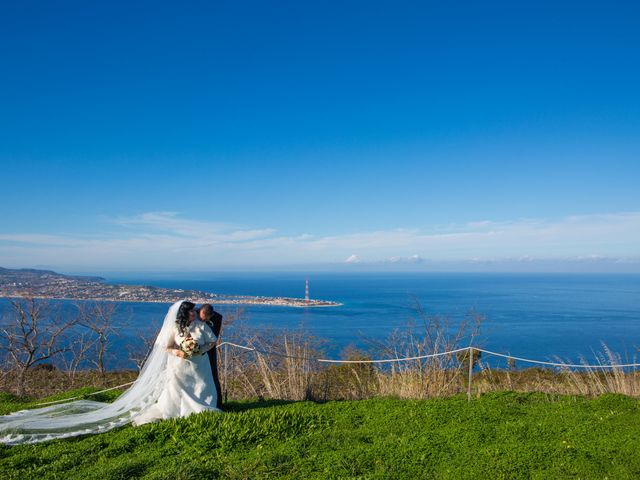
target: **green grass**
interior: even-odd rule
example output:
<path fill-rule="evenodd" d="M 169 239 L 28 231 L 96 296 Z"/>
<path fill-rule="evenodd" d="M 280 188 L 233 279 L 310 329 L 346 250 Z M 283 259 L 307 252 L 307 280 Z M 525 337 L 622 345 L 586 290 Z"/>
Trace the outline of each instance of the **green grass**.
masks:
<path fill-rule="evenodd" d="M 321 404 L 276 402 L 234 403 L 226 414 L 205 413 L 188 418 L 139 427 L 126 427 L 104 434 L 30 446 L 0 447 L 0 478 L 124 479 L 133 478 L 165 479 L 248 478 L 436 478 L 440 479 L 559 478 L 640 478 L 640 402 L 623 396 L 608 395 L 593 399 L 565 396 L 552 398 L 541 394 L 492 393 L 468 403 L 463 397 L 417 401 L 387 399 L 335 402 Z M 0 408 L 4 412 L 28 406 L 14 397 L 0 395 Z"/>

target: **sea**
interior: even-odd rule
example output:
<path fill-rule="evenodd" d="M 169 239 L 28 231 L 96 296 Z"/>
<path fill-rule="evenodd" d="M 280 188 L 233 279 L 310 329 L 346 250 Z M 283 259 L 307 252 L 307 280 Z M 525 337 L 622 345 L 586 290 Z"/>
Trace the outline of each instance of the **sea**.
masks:
<path fill-rule="evenodd" d="M 321 341 L 325 358 L 340 358 L 349 347 L 367 349 L 377 342 L 387 343 L 391 335 L 412 331 L 420 336 L 425 320 L 438 319 L 448 335 L 454 336 L 461 323 L 480 318 L 478 334 L 473 340 L 473 346 L 534 360 L 596 363 L 610 361 L 604 357 L 606 350 L 614 352 L 625 362 L 632 362 L 638 357 L 640 342 L 640 275 L 630 274 L 432 273 L 282 273 L 231 273 L 172 277 L 106 278 L 109 283 L 143 284 L 164 287 L 190 289 L 233 295 L 305 297 L 305 282 L 308 278 L 311 298 L 341 302 L 339 307 L 301 308 L 266 306 L 242 306 L 222 305 L 214 307 L 228 318 L 240 316 L 227 330 L 230 336 L 240 324 L 244 332 L 269 332 L 276 335 L 290 331 L 303 331 Z M 135 342 L 142 332 L 155 330 L 161 323 L 168 305 L 148 303 L 124 303 L 118 307 L 119 345 Z M 471 338 L 465 337 L 460 340 L 460 345 L 468 345 Z M 113 366 L 120 368 L 127 362 L 122 359 Z"/>

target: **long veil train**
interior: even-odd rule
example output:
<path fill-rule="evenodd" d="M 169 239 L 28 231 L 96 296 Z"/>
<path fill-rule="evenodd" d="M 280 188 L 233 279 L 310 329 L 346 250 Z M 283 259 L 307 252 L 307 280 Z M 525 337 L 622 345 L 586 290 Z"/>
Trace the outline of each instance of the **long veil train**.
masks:
<path fill-rule="evenodd" d="M 106 403 L 88 400 L 82 400 L 30 410 L 24 410 L 0 417 L 0 442 L 9 445 L 40 442 L 55 439 L 102 432 L 130 423 L 143 410 L 157 401 L 165 385 L 168 356 L 164 348 L 171 337 L 181 301 L 173 304 L 168 311 L 153 347 L 133 385 L 112 403 Z"/>

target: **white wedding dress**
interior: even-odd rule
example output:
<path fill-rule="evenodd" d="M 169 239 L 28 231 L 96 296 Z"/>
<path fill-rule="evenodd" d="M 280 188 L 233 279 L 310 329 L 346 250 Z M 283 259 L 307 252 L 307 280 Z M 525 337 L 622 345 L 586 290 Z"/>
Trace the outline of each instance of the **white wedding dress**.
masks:
<path fill-rule="evenodd" d="M 131 421 L 136 425 L 147 423 L 154 421 L 187 416 L 193 413 L 197 413 L 207 410 L 220 410 L 216 409 L 217 394 L 208 355 L 198 353 L 186 360 L 173 355 L 168 358 L 166 371 L 167 379 L 163 390 L 157 402 L 134 417 Z M 216 338 L 211 329 L 204 321 L 196 320 L 188 326 L 188 331 L 192 338 L 200 345 L 216 342 Z M 166 347 L 171 347 L 179 344 L 182 339 L 178 333 L 178 329 L 174 327 L 174 334 L 167 343 Z"/>
<path fill-rule="evenodd" d="M 177 302 L 170 307 L 154 345 L 134 384 L 112 403 L 81 400 L 30 410 L 24 410 L 0 417 L 0 442 L 8 445 L 39 442 L 48 440 L 103 432 L 130 423 L 137 425 L 163 419 L 183 417 L 206 410 L 219 411 L 216 407 L 217 394 L 207 354 L 195 355 L 188 359 L 179 358 L 167 352 L 166 347 L 179 343 L 176 319 L 181 302 Z M 206 323 L 196 320 L 189 327 L 190 335 L 201 345 L 215 341 L 216 337 Z"/>

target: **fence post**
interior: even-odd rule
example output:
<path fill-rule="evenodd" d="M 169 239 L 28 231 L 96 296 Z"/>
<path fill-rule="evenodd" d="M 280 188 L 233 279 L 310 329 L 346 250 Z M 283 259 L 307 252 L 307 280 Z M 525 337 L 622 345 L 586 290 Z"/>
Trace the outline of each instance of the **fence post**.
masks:
<path fill-rule="evenodd" d="M 227 376 L 228 370 L 228 347 L 229 347 L 228 343 L 224 343 L 223 354 L 223 394 L 224 402 L 226 405 L 228 398 L 228 374 Z"/>
<path fill-rule="evenodd" d="M 470 403 L 471 399 L 472 379 L 473 361 L 473 349 L 470 345 L 469 348 L 469 361 L 468 382 L 468 389 L 467 394 L 468 400 Z"/>

